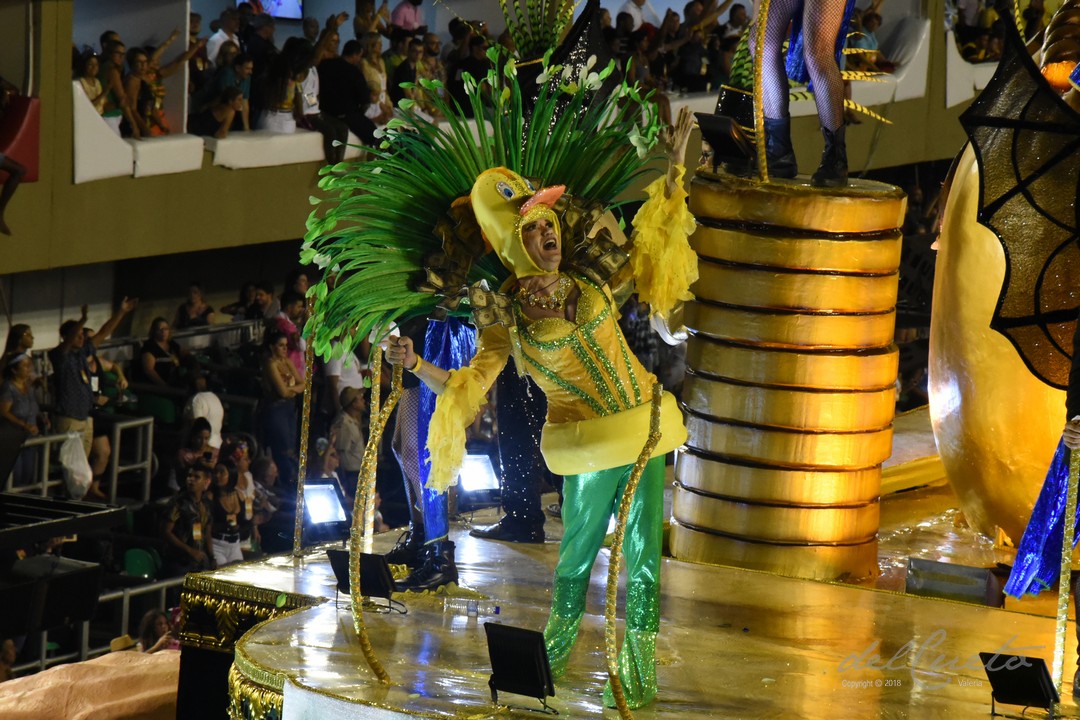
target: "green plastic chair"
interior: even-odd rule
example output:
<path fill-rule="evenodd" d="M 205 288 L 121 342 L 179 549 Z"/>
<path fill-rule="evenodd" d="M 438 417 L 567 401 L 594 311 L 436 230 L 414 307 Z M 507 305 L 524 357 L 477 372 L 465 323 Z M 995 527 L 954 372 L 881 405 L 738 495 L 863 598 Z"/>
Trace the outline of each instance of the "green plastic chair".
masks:
<path fill-rule="evenodd" d="M 141 577 L 153 580 L 157 578 L 156 577 L 159 565 L 155 560 L 154 556 L 147 550 L 139 548 L 131 548 L 126 551 L 124 557 L 125 574 L 134 577 Z"/>

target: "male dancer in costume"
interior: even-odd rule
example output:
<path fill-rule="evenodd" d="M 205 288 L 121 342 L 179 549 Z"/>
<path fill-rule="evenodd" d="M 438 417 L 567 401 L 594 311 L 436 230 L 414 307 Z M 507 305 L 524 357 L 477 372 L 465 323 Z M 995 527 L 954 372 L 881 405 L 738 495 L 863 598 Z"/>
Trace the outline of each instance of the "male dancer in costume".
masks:
<path fill-rule="evenodd" d="M 562 271 L 562 227 L 552 207 L 564 191 L 560 186 L 534 191 L 525 179 L 501 167 L 480 174 L 469 197 L 483 236 L 513 276 L 502 289 L 510 296 L 514 326 L 492 325 L 481 331 L 475 355 L 467 367 L 449 373 L 421 359 L 408 338 L 389 338 L 386 355 L 390 363 L 401 364 L 440 396 L 428 442 L 433 454 L 445 439 L 435 428 L 470 423 L 483 396 L 513 354 L 518 371 L 528 373 L 548 396 L 548 414 L 540 445 L 550 470 L 565 475 L 563 517 L 565 530 L 555 574 L 552 609 L 544 634 L 553 674 L 563 675 L 583 616 L 590 573 L 615 509 L 648 433 L 652 387 L 656 380 L 634 357 L 616 323 L 617 308 L 609 288 L 581 274 Z M 674 398 L 666 393 L 661 405 L 661 440 L 645 469 L 631 507 L 624 546 L 627 560 L 627 630 L 618 661 L 620 679 L 631 707 L 641 707 L 656 697 L 655 645 L 659 622 L 659 581 L 665 454 L 682 444 L 687 436 Z M 648 187 L 650 198 L 635 221 L 635 239 L 658 225 L 692 227 L 681 186 L 685 149 L 692 123 L 688 113 L 681 114 L 676 128 L 668 175 Z M 635 278 L 649 283 L 657 268 L 645 262 L 635 264 Z M 605 703 L 614 706 L 610 686 L 605 688 Z M 450 469 L 433 467 L 433 474 Z"/>

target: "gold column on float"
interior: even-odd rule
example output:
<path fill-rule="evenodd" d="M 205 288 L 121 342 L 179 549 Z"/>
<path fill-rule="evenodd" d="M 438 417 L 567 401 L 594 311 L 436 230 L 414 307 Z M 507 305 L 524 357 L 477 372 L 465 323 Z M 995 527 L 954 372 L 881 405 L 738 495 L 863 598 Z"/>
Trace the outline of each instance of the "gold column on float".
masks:
<path fill-rule="evenodd" d="M 817 191 L 801 181 L 762 183 L 699 170 L 691 186 L 690 206 L 700 224 L 691 241 L 699 256 L 700 279 L 693 288 L 697 298 L 685 307 L 685 323 L 691 331 L 683 396 L 689 439 L 676 464 L 671 539 L 672 555 L 689 561 L 733 565 L 816 579 L 868 576 L 876 571 L 881 464 L 891 453 L 898 351 L 893 343 L 902 225 L 907 200 L 894 186 L 858 180 L 837 191 Z"/>

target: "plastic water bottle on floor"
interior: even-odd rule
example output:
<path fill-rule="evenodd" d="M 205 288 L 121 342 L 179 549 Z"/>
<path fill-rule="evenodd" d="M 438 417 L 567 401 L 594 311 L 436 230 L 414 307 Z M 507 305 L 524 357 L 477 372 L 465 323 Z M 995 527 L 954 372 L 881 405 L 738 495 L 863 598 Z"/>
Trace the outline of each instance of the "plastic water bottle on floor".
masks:
<path fill-rule="evenodd" d="M 446 597 L 444 601 L 444 612 L 474 617 L 500 615 L 500 606 L 496 600 L 458 597 Z"/>

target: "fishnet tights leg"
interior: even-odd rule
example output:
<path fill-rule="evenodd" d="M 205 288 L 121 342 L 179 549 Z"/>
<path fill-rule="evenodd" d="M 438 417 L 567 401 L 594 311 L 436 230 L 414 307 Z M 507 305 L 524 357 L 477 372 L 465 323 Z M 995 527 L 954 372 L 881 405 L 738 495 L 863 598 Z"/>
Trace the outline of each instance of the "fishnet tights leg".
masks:
<path fill-rule="evenodd" d="M 813 85 L 820 125 L 830 131 L 837 131 L 843 124 L 843 105 L 844 89 L 839 68 L 835 58 L 835 44 L 843 19 L 845 7 L 845 0 L 807 0 L 804 8 L 803 25 L 805 56 L 807 68 Z"/>
<path fill-rule="evenodd" d="M 763 67 L 763 109 L 766 117 L 777 119 L 789 117 L 788 98 L 789 89 L 782 51 L 790 23 L 802 3 L 804 43 L 807 69 L 814 87 L 819 119 L 821 126 L 833 132 L 843 124 L 843 84 L 835 57 L 835 42 L 843 19 L 845 0 L 799 0 L 771 0 L 766 28 Z M 756 32 L 752 31 L 750 39 L 751 51 L 755 50 Z"/>

